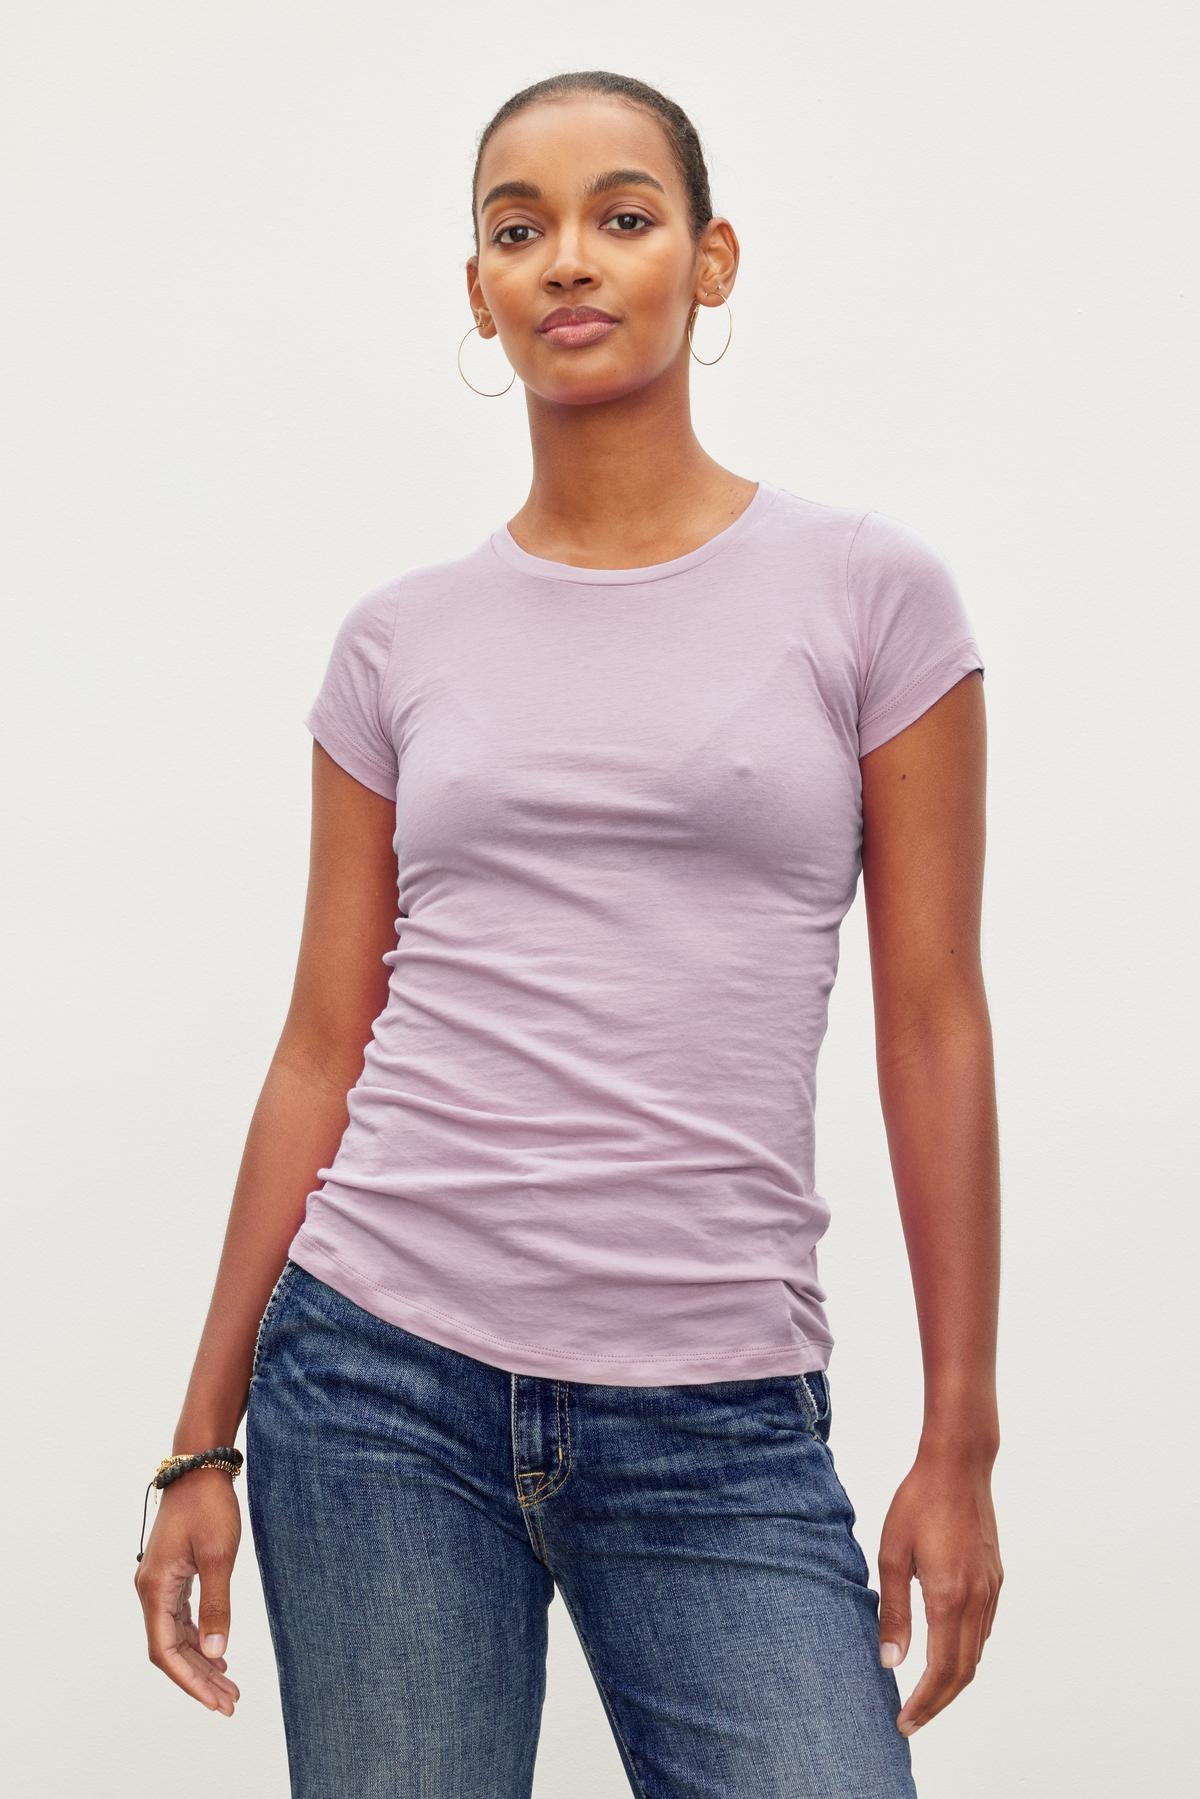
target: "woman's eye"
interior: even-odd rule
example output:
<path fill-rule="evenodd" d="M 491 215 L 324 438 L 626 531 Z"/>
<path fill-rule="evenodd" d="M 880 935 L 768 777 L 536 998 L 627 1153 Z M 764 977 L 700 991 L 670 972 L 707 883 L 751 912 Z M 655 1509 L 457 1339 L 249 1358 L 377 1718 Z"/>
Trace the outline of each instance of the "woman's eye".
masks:
<path fill-rule="evenodd" d="M 530 242 L 532 236 L 538 235 L 537 228 L 524 224 L 514 224 L 500 229 L 493 234 L 490 241 L 497 245 L 509 244 L 518 245 Z M 621 229 L 615 234 L 624 235 L 635 235 L 640 234 L 639 228 L 651 229 L 653 221 L 635 212 L 621 212 L 608 221 L 609 226 L 631 222 L 634 229 Z M 527 234 L 511 238 L 510 233 Z"/>

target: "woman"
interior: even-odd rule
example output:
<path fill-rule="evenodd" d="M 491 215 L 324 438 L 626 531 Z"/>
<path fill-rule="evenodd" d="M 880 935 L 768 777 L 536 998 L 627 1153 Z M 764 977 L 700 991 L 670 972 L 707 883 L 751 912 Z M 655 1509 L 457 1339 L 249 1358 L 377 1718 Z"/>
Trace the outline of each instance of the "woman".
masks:
<path fill-rule="evenodd" d="M 692 329 L 698 307 L 728 308 L 740 251 L 729 220 L 713 216 L 698 136 L 679 107 L 642 83 L 594 71 L 538 82 L 502 107 L 478 145 L 467 289 L 481 339 L 499 339 L 526 392 L 534 474 L 526 505 L 465 556 L 410 570 L 359 599 L 343 620 L 312 711 L 314 812 L 309 890 L 293 1001 L 250 1131 L 210 1312 L 174 1441 L 178 1456 L 230 1443 L 246 1412 L 249 1505 L 281 1685 L 293 1793 L 507 1798 L 531 1792 L 552 1596 L 568 1605 L 635 1793 L 911 1795 L 910 1735 L 973 1678 L 1002 1581 L 989 1479 L 996 1451 L 997 1157 L 990 1032 L 979 957 L 985 752 L 981 657 L 952 575 L 922 536 L 882 513 L 821 503 L 730 473 L 703 451 L 689 424 Z M 919 1313 L 926 1407 L 917 1455 L 886 1516 L 875 1592 L 831 1452 L 830 1334 L 815 1253 L 829 1210 L 813 1183 L 815 1074 L 843 916 L 865 874 L 881 1094 Z M 164 1491 L 138 1581 L 154 1662 L 201 1702 L 229 1715 L 239 1694 L 224 1657 L 239 1516 L 229 1461 L 188 1469 Z M 902 1708 L 894 1668 L 910 1648 L 913 1575 L 928 1612 L 928 1664 Z"/>

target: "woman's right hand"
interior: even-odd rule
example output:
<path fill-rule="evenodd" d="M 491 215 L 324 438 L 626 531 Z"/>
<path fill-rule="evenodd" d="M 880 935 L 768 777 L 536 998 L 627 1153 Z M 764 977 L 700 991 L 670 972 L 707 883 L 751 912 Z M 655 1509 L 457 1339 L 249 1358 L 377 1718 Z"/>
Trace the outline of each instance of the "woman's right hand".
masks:
<path fill-rule="evenodd" d="M 230 1578 L 241 1535 L 241 1515 L 232 1477 L 227 1470 L 203 1467 L 192 1469 L 161 1490 L 157 1513 L 142 1560 L 138 1563 L 134 1583 L 143 1609 L 150 1661 L 207 1708 L 231 1716 L 241 1691 L 226 1673 L 225 1651 L 230 1623 Z M 193 1620 L 190 1601 L 195 1577 L 201 1581 L 199 1623 Z"/>

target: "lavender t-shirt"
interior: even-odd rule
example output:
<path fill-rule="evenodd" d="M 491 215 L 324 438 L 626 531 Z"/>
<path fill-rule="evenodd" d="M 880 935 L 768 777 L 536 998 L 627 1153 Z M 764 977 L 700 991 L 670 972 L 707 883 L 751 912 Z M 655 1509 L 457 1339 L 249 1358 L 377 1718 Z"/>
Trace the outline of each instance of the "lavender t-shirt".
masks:
<path fill-rule="evenodd" d="M 395 802 L 398 909 L 386 1007 L 375 1021 L 339 1150 L 311 1193 L 289 1256 L 374 1315 L 506 1371 L 636 1386 L 762 1377 L 828 1367 L 833 1344 L 816 1257 L 830 1207 L 814 1184 L 816 1067 L 838 962 L 839 926 L 858 889 L 862 824 L 861 757 L 907 726 L 982 661 L 954 576 L 923 536 L 887 515 L 813 501 L 764 481 L 735 521 L 693 552 L 639 569 L 579 568 L 530 555 L 503 525 L 464 556 L 408 570 L 363 596 L 343 619 L 306 726 L 355 779 Z"/>

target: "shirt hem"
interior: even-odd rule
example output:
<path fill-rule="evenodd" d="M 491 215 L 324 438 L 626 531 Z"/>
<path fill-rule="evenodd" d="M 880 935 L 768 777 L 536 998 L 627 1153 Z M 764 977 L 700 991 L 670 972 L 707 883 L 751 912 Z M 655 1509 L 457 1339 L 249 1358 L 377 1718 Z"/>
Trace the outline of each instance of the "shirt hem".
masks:
<path fill-rule="evenodd" d="M 564 1351 L 497 1338 L 435 1308 L 416 1303 L 356 1270 L 302 1229 L 288 1247 L 288 1258 L 374 1316 L 503 1371 L 549 1379 L 636 1386 L 697 1384 L 827 1371 L 834 1339 L 814 1336 L 796 1340 L 789 1346 L 756 1346 L 746 1349 L 647 1357 L 629 1353 L 613 1355 L 587 1351 Z"/>
<path fill-rule="evenodd" d="M 897 694 L 859 721 L 859 753 L 861 758 L 913 723 L 954 685 L 968 674 L 977 670 L 983 675 L 984 663 L 976 639 L 970 635 L 944 651 Z"/>
<path fill-rule="evenodd" d="M 385 798 L 395 800 L 398 778 L 395 771 L 384 768 L 371 759 L 319 705 L 314 705 L 302 721 L 311 734 L 341 767 L 361 783 Z"/>

